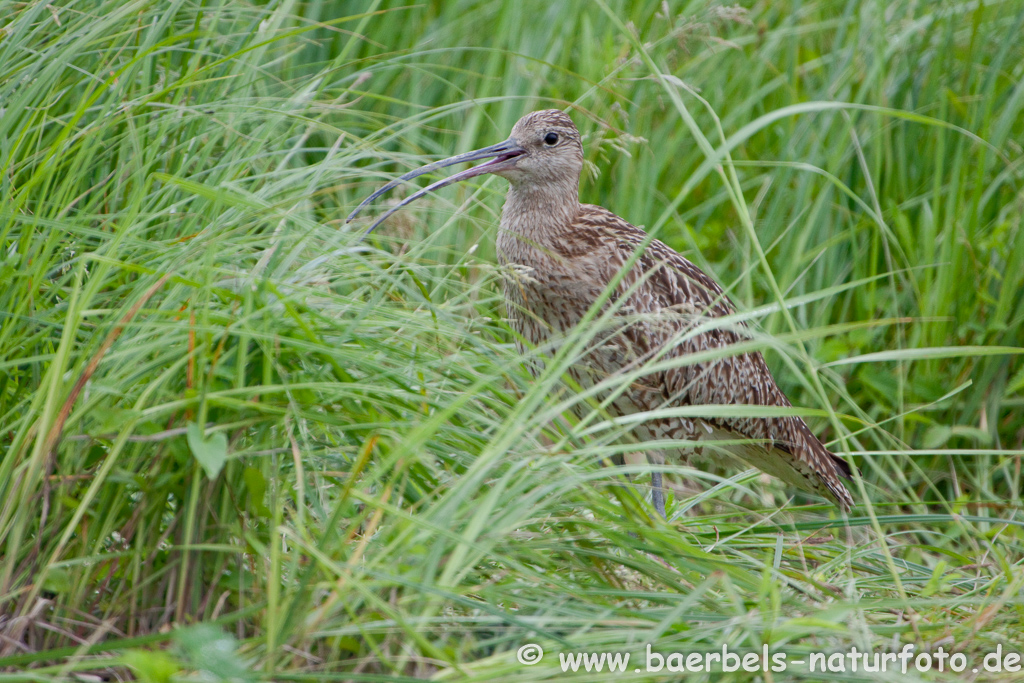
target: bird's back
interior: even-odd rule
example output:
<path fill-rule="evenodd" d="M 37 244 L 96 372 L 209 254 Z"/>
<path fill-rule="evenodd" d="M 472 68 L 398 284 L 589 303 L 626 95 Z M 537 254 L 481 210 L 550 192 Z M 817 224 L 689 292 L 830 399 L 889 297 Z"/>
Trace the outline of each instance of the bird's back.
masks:
<path fill-rule="evenodd" d="M 614 325 L 599 329 L 589 350 L 572 371 L 584 386 L 616 374 L 637 370 L 647 361 L 681 359 L 672 367 L 640 375 L 612 405 L 616 413 L 634 413 L 675 406 L 712 404 L 790 407 L 759 352 L 727 354 L 696 362 L 686 362 L 685 356 L 732 346 L 749 338 L 744 323 L 716 321 L 736 311 L 720 286 L 693 264 L 660 241 L 652 240 L 620 283 L 606 307 L 615 307 Z M 533 346 L 554 343 L 571 330 L 646 239 L 646 233 L 599 206 L 582 205 L 563 230 L 531 234 L 518 228 L 514 217 L 504 216 L 498 243 L 499 257 L 514 274 L 506 280 L 505 290 L 512 326 Z M 823 495 L 848 510 L 853 501 L 840 479 L 850 475 L 849 466 L 826 449 L 799 417 L 715 417 L 712 413 L 702 418 L 651 418 L 635 430 L 642 439 L 704 440 L 733 440 L 726 449 L 753 465 L 797 487 Z"/>

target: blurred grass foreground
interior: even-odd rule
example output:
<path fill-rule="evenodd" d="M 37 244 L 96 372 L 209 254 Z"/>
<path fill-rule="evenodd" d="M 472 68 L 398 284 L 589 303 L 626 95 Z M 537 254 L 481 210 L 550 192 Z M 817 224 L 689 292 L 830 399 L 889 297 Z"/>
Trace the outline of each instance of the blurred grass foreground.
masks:
<path fill-rule="evenodd" d="M 792 661 L 856 647 L 873 652 L 962 653 L 983 681 L 1006 678 L 980 666 L 985 653 L 1024 650 L 1024 521 L 1021 495 L 1024 430 L 1024 3 L 959 1 L 682 3 L 657 0 L 378 2 L 80 0 L 0 3 L 0 680 L 19 680 L 310 680 L 551 680 L 565 678 L 555 652 L 629 652 L 643 666 L 644 652 L 785 652 Z M 500 141 L 527 110 L 566 106 L 585 136 L 587 167 L 580 196 L 649 229 L 723 283 L 754 329 L 780 384 L 825 441 L 859 467 L 850 519 L 735 463 L 696 457 L 671 470 L 670 522 L 652 516 L 643 468 L 603 468 L 611 455 L 644 449 L 598 407 L 579 422 L 568 409 L 583 398 L 563 381 L 564 356 L 534 381 L 506 326 L 493 243 L 505 183 L 492 177 L 447 189 L 398 214 L 368 241 L 343 219 L 351 208 L 385 180 L 429 160 Z M 786 673 L 738 671 L 727 680 L 816 679 L 795 663 Z M 549 653 L 530 667 L 515 656 L 529 642 Z M 913 676 L 953 680 L 949 667 Z M 879 680 L 859 667 L 843 680 Z M 580 669 L 579 680 L 617 676 Z"/>

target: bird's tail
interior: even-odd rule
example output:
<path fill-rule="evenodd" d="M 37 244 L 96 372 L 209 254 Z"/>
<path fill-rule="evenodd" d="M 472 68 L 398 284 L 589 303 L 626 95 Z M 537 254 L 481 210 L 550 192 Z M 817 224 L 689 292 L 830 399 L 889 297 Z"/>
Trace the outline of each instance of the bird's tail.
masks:
<path fill-rule="evenodd" d="M 853 507 L 853 498 L 841 480 L 852 478 L 852 468 L 848 463 L 831 452 L 813 435 L 803 421 L 796 418 L 798 424 L 790 425 L 791 438 L 784 441 L 778 439 L 770 446 L 753 441 L 725 446 L 727 450 L 751 465 L 797 488 L 826 497 L 846 513 Z M 718 426 L 708 425 L 710 440 L 742 440 L 744 436 Z"/>

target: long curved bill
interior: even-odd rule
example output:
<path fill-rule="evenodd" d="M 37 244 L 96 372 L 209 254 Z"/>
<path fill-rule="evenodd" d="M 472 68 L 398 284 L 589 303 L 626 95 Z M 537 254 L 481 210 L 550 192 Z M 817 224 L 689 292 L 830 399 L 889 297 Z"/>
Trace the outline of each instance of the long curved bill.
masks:
<path fill-rule="evenodd" d="M 488 162 L 472 167 L 447 178 L 436 182 L 414 193 L 379 217 L 365 232 L 371 232 L 392 214 L 421 197 L 449 185 L 480 175 L 508 168 L 514 163 L 514 159 L 525 152 L 514 139 L 510 138 L 504 142 L 428 164 L 405 174 L 386 184 L 368 197 L 348 216 L 346 223 L 350 222 L 369 204 L 377 198 L 405 182 L 427 173 L 453 165 L 490 158 Z"/>

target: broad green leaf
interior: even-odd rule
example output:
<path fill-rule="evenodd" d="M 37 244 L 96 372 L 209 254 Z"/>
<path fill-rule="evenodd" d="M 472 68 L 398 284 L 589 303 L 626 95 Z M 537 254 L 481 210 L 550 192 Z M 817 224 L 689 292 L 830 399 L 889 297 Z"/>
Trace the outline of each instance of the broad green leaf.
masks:
<path fill-rule="evenodd" d="M 193 421 L 187 424 L 187 440 L 193 455 L 204 469 L 210 479 L 216 478 L 227 459 L 227 437 L 223 432 L 208 433 L 204 439 L 200 426 Z"/>

